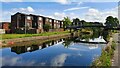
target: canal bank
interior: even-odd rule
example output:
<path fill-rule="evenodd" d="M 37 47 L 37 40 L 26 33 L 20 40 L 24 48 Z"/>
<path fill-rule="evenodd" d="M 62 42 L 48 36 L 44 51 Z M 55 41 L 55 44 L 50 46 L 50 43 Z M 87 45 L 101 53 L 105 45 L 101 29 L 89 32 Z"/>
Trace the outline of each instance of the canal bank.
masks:
<path fill-rule="evenodd" d="M 118 66 L 118 45 L 117 47 L 118 43 L 118 33 L 113 33 L 110 38 L 108 44 L 107 43 L 106 48 L 105 46 L 102 50 L 101 56 L 99 57 L 94 61 L 93 61 L 92 65 L 93 67 L 96 66 Z"/>
<path fill-rule="evenodd" d="M 6 39 L 2 40 L 2 47 L 13 46 L 18 43 L 20 43 L 23 42 L 21 43 L 27 42 L 31 41 L 29 42 L 39 40 L 39 42 L 45 41 L 48 40 L 57 38 L 61 38 L 66 37 L 72 35 L 69 33 L 65 33 L 67 34 L 61 34 L 48 36 L 40 36 L 30 37 L 20 38 L 10 39 Z"/>
<path fill-rule="evenodd" d="M 76 37 L 78 36 L 73 37 L 75 36 L 73 36 L 67 37 L 69 35 L 65 36 L 66 38 L 62 38 L 57 40 L 51 41 L 35 45 L 24 45 L 25 43 L 20 44 L 18 45 L 22 45 L 24 46 L 16 46 L 1 48 L 3 63 L 2 61 L 2 66 L 7 66 L 5 65 L 10 66 L 10 65 L 13 66 L 89 66 L 95 58 L 95 57 L 99 57 L 101 54 L 102 48 L 106 46 L 106 44 L 96 44 L 86 43 L 76 42 L 78 43 L 74 42 L 79 39 L 80 40 L 82 40 L 87 41 L 85 40 L 90 39 L 90 41 L 87 42 L 92 42 L 91 41 L 98 42 L 102 42 L 103 38 L 98 34 L 96 34 L 100 36 L 95 37 L 97 36 L 91 38 L 91 36 L 86 38 L 85 38 L 81 36 Z M 15 59 L 17 60 L 13 63 L 15 64 L 11 64 L 14 59 L 15 61 Z M 87 36 L 89 35 L 87 34 L 83 34 Z M 9 60 L 10 61 L 5 61 L 5 60 Z M 99 40 L 99 41 L 96 40 L 100 39 Z M 60 37 L 55 37 L 58 38 Z M 42 41 L 37 41 L 40 42 Z M 75 33 L 74 35 L 76 35 Z M 94 40 L 92 40 L 93 38 Z"/>

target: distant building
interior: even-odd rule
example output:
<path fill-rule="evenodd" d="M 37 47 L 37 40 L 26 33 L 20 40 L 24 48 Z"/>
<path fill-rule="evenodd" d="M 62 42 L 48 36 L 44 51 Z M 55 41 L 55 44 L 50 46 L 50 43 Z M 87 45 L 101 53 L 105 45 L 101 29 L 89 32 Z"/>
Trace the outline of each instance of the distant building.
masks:
<path fill-rule="evenodd" d="M 6 31 L 4 32 L 6 33 L 10 33 L 10 22 L 0 22 L 0 27 L 1 31 Z M 2 30 L 2 29 L 3 29 L 4 30 Z"/>
<path fill-rule="evenodd" d="M 28 14 L 27 14 L 19 13 L 19 12 L 11 16 L 11 27 L 12 25 L 11 29 L 12 33 L 39 33 L 44 32 L 43 26 L 46 24 L 49 24 L 50 25 L 52 30 L 56 28 L 59 29 L 61 27 L 62 28 L 63 23 L 60 24 L 60 21 L 58 24 L 55 19 L 50 18 L 38 15 Z"/>

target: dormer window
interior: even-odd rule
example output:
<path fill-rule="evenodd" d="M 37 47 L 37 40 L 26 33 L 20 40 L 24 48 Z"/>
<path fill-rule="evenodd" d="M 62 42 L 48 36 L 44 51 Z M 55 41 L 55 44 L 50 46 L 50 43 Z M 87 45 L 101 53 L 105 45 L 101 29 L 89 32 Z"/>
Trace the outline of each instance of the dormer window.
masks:
<path fill-rule="evenodd" d="M 42 17 L 39 17 L 39 20 L 42 20 Z"/>
<path fill-rule="evenodd" d="M 32 18 L 29 16 L 27 16 L 27 19 L 30 20 Z"/>

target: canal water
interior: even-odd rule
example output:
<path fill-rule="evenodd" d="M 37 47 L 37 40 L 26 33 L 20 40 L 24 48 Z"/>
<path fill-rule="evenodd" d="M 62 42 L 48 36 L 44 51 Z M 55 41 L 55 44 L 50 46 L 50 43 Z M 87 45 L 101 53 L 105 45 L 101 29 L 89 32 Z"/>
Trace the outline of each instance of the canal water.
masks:
<path fill-rule="evenodd" d="M 20 46 L 15 46 L 11 47 L 1 48 L 0 51 L 2 53 L 2 57 L 1 55 L 0 59 L 2 62 L 2 66 L 90 66 L 94 60 L 100 56 L 102 48 L 106 46 L 106 42 L 104 38 L 104 37 L 99 34 L 97 35 L 93 33 L 94 35 L 94 36 L 90 34 L 84 34 L 77 36 L 73 36 L 59 39 L 55 40 L 51 40 L 40 44 L 27 46 L 22 46 L 23 44 L 19 43 L 22 45 Z"/>

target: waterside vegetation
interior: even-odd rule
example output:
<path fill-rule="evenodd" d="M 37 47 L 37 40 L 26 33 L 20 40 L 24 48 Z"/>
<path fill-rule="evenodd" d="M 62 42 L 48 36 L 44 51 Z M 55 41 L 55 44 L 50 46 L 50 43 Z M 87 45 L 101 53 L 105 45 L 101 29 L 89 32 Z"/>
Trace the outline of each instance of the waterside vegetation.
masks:
<path fill-rule="evenodd" d="M 114 52 L 116 48 L 116 44 L 113 40 L 112 43 L 112 44 L 108 46 L 104 49 L 103 48 L 102 53 L 100 57 L 99 57 L 95 60 L 93 62 L 91 67 L 94 68 L 97 66 L 104 66 L 108 67 L 112 65 L 112 59 L 114 55 Z"/>

